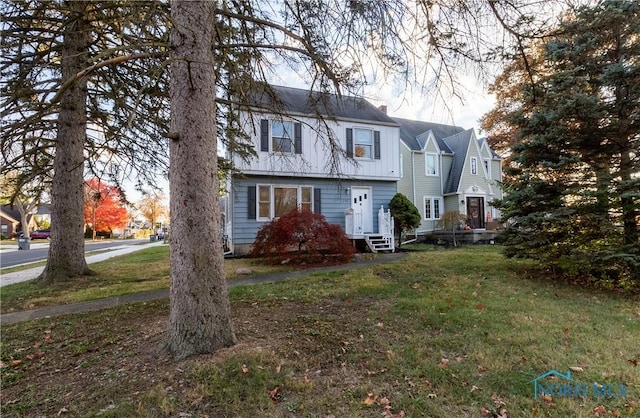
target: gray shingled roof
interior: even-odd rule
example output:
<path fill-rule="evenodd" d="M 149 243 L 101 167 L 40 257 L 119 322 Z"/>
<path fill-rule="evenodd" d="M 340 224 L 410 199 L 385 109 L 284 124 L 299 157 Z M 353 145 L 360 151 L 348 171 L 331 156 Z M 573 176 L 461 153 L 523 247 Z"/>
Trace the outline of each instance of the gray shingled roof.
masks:
<path fill-rule="evenodd" d="M 465 161 L 470 143 L 473 137 L 473 129 L 470 129 L 444 139 L 443 140 L 453 152 L 453 160 L 450 171 L 447 177 L 443 194 L 456 193 L 461 179 Z"/>
<path fill-rule="evenodd" d="M 501 156 L 496 153 L 490 146 L 487 141 L 487 138 L 485 137 L 478 139 L 478 147 L 481 148 L 482 148 L 483 143 L 486 143 L 487 147 L 489 150 L 491 154 L 492 158 L 499 159 L 501 159 Z"/>
<path fill-rule="evenodd" d="M 348 96 L 339 97 L 334 94 L 324 93 L 297 88 L 281 86 L 271 86 L 275 92 L 276 98 L 267 89 L 263 92 L 256 93 L 254 101 L 257 107 L 265 108 L 271 111 L 294 114 L 311 115 L 320 115 L 325 117 L 341 119 L 353 119 L 395 126 L 399 125 L 384 112 L 363 98 Z"/>
<path fill-rule="evenodd" d="M 435 123 L 411 120 L 393 117 L 393 119 L 401 126 L 400 131 L 400 139 L 412 150 L 418 151 L 423 149 L 425 142 L 418 139 L 424 133 L 432 132 L 441 150 L 448 153 L 452 152 L 443 139 L 464 131 L 463 127 Z M 423 138 L 428 137 L 424 134 Z"/>

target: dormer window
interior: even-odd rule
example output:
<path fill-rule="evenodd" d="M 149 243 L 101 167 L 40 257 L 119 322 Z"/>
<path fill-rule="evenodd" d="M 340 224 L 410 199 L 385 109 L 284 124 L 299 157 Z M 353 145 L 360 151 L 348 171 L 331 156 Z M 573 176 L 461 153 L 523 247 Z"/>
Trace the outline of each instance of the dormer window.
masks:
<path fill-rule="evenodd" d="M 291 153 L 302 154 L 302 130 L 301 123 L 277 119 L 273 120 L 262 119 L 260 127 L 260 151 L 275 153 Z"/>

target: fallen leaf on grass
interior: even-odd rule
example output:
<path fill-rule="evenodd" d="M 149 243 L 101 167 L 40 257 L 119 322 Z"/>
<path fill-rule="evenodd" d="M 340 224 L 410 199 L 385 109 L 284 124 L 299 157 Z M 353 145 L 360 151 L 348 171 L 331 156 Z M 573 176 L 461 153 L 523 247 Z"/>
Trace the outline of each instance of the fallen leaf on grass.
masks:
<path fill-rule="evenodd" d="M 375 403 L 378 398 L 378 395 L 374 395 L 373 393 L 369 393 L 364 401 L 363 401 L 365 405 L 371 405 Z"/>
<path fill-rule="evenodd" d="M 43 357 L 44 357 L 44 352 L 37 352 L 39 353 L 35 353 L 26 355 L 26 358 L 30 360 L 34 360 L 39 359 Z"/>
<path fill-rule="evenodd" d="M 447 358 L 443 358 L 440 360 L 439 367 L 442 368 L 444 368 L 443 369 L 448 367 L 449 360 Z"/>
<path fill-rule="evenodd" d="M 275 387 L 273 390 L 269 391 L 269 394 L 272 400 L 275 402 L 279 401 L 281 398 L 281 388 L 279 387 Z"/>
<path fill-rule="evenodd" d="M 476 309 L 477 309 L 481 311 L 485 309 L 485 306 L 481 303 L 479 303 L 475 305 Z"/>
<path fill-rule="evenodd" d="M 247 364 L 243 364 L 241 368 L 242 373 L 247 374 L 249 372 L 249 368 L 245 365 Z"/>
<path fill-rule="evenodd" d="M 601 417 L 606 416 L 607 412 L 606 408 L 602 405 L 600 405 L 593 409 L 594 416 L 599 417 Z"/>
<path fill-rule="evenodd" d="M 554 407 L 555 405 L 553 401 L 553 397 L 552 396 L 547 394 L 543 394 L 542 399 L 545 403 L 546 405 L 550 407 Z"/>
<path fill-rule="evenodd" d="M 581 367 L 573 366 L 574 367 L 569 367 L 570 370 L 574 372 L 582 372 L 585 370 Z"/>
<path fill-rule="evenodd" d="M 478 372 L 483 373 L 487 371 L 487 368 L 483 367 L 485 366 L 479 365 L 477 368 Z"/>
<path fill-rule="evenodd" d="M 638 364 L 638 360 L 636 359 L 629 359 L 628 362 L 630 362 L 635 368 Z"/>
<path fill-rule="evenodd" d="M 481 389 L 477 386 L 476 385 L 472 385 L 470 392 L 473 392 L 477 390 L 479 390 Z"/>
<path fill-rule="evenodd" d="M 399 413 L 395 414 L 391 412 L 391 407 L 388 405 L 384 407 L 384 409 L 383 416 L 386 418 L 403 418 L 406 416 L 405 415 L 404 411 L 400 411 Z"/>

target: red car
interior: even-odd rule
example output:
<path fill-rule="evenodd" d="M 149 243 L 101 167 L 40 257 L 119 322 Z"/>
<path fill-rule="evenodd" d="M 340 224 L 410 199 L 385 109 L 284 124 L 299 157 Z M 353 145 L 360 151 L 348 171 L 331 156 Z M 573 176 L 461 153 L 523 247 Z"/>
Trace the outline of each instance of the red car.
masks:
<path fill-rule="evenodd" d="M 30 237 L 32 239 L 49 239 L 50 237 L 50 230 L 37 230 L 31 232 Z"/>

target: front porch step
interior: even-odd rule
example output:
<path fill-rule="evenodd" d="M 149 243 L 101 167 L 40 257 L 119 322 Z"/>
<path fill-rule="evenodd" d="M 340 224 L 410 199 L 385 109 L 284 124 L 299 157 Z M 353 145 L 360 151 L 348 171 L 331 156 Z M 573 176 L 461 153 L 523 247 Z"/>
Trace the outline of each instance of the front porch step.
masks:
<path fill-rule="evenodd" d="M 394 240 L 392 236 L 378 235 L 368 235 L 364 237 L 368 246 L 373 253 L 376 253 L 380 251 L 395 251 L 395 245 Z"/>

